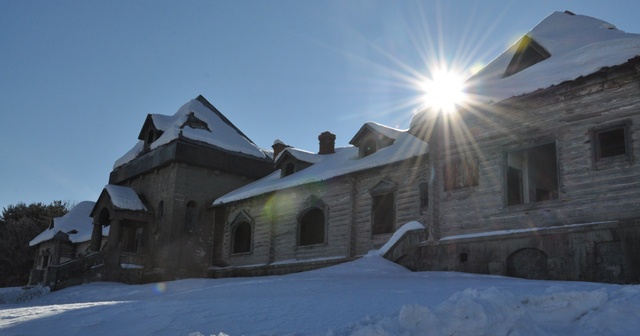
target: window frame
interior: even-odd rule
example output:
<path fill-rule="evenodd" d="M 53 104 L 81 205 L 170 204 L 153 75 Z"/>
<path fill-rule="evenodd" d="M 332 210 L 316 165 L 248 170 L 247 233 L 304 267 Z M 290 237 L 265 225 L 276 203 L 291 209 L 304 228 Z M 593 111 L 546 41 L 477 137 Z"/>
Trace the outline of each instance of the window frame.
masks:
<path fill-rule="evenodd" d="M 631 129 L 631 121 L 627 120 L 620 122 L 607 124 L 590 130 L 590 135 L 593 167 L 596 169 L 604 168 L 616 163 L 629 162 L 633 162 L 633 147 Z M 625 152 L 626 153 L 602 157 L 602 148 L 601 139 L 599 136 L 605 133 L 614 131 L 620 129 L 622 129 L 624 133 L 623 137 L 624 141 Z"/>
<path fill-rule="evenodd" d="M 446 160 L 443 166 L 443 188 L 445 192 L 449 192 L 471 188 L 479 186 L 480 174 L 480 163 L 478 158 L 474 156 L 462 156 L 452 159 Z M 465 172 L 465 176 L 460 176 L 461 172 Z M 456 176 L 449 176 L 452 174 Z M 462 179 L 461 183 L 458 182 Z"/>
<path fill-rule="evenodd" d="M 230 254 L 233 256 L 238 255 L 251 254 L 253 251 L 253 235 L 254 231 L 253 224 L 250 222 L 245 220 L 241 220 L 233 224 L 231 233 L 230 246 Z M 248 245 L 247 243 L 248 250 L 236 251 L 238 230 L 243 225 L 247 225 L 249 230 L 248 233 L 248 237 L 244 238 L 248 240 Z"/>
<path fill-rule="evenodd" d="M 297 247 L 306 247 L 319 246 L 326 245 L 328 240 L 327 238 L 328 228 L 328 215 L 325 207 L 321 205 L 317 205 L 308 207 L 299 213 L 297 220 Z M 303 224 L 311 224 L 309 223 L 303 223 L 303 219 L 312 211 L 317 211 L 321 213 L 323 217 L 322 226 L 323 231 L 322 234 L 322 242 L 314 242 L 302 245 L 303 237 Z"/>
<path fill-rule="evenodd" d="M 503 149 L 503 200 L 504 206 L 509 208 L 528 207 L 551 202 L 558 202 L 561 200 L 560 161 L 557 139 L 548 139 L 532 142 L 524 146 L 515 146 Z M 548 192 L 551 195 L 556 197 L 537 201 L 537 192 L 535 200 L 530 199 L 531 194 L 525 195 L 525 189 L 530 181 L 530 171 L 531 167 L 527 166 L 526 169 L 520 169 L 520 197 L 521 201 L 518 203 L 510 203 L 510 197 L 509 170 L 511 166 L 509 164 L 509 155 L 518 152 L 523 152 L 526 157 L 526 164 L 529 164 L 528 156 L 530 151 L 550 145 L 552 145 L 555 152 L 555 189 Z M 525 184 L 525 178 L 527 178 L 527 184 Z"/>

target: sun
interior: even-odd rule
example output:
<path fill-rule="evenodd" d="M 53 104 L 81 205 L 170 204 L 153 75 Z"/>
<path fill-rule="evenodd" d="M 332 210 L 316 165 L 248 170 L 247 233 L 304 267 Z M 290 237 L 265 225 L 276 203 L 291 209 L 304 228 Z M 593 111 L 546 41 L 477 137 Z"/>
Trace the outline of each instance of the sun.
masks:
<path fill-rule="evenodd" d="M 464 80 L 461 75 L 449 70 L 434 71 L 431 78 L 425 79 L 421 86 L 423 91 L 423 103 L 426 108 L 430 108 L 447 113 L 455 111 L 456 107 L 464 103 L 466 99 L 464 91 Z"/>

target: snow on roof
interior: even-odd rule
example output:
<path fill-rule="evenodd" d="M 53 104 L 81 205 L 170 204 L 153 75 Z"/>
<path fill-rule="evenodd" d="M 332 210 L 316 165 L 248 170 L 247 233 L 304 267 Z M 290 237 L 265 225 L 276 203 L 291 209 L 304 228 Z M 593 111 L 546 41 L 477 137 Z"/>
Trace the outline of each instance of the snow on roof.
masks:
<path fill-rule="evenodd" d="M 50 240 L 59 232 L 67 234 L 71 242 L 77 243 L 89 241 L 91 238 L 93 227 L 93 220 L 90 214 L 96 202 L 87 201 L 83 201 L 74 206 L 68 213 L 61 217 L 57 217 L 53 219 L 53 226 L 40 234 L 30 241 L 29 246 L 34 246 L 46 241 Z M 109 227 L 105 227 L 103 230 L 103 236 L 107 236 L 109 231 Z"/>
<path fill-rule="evenodd" d="M 350 147 L 336 148 L 336 153 L 323 155 L 323 159 L 315 164 L 303 170 L 282 178 L 279 170 L 263 178 L 231 192 L 215 200 L 213 206 L 236 201 L 260 195 L 269 192 L 305 184 L 327 180 L 339 176 L 404 160 L 428 153 L 429 145 L 423 141 L 406 132 L 402 132 L 397 138 L 393 145 L 383 148 L 368 156 L 359 159 L 358 147 Z"/>
<path fill-rule="evenodd" d="M 486 102 L 497 102 L 511 97 L 529 93 L 594 73 L 603 68 L 622 64 L 634 57 L 640 55 L 640 35 L 623 32 L 607 22 L 592 17 L 563 12 L 554 12 L 537 25 L 525 35 L 532 39 L 549 53 L 550 57 L 505 78 L 505 73 L 518 49 L 520 40 L 491 62 L 478 73 L 470 78 L 467 82 L 469 93 L 478 95 L 477 99 Z"/>
<path fill-rule="evenodd" d="M 369 121 L 364 124 L 369 127 L 370 127 L 377 132 L 382 134 L 388 137 L 393 139 L 397 139 L 404 131 L 399 129 L 394 128 L 374 122 Z"/>
<path fill-rule="evenodd" d="M 109 184 L 105 186 L 104 190 L 108 193 L 111 199 L 113 206 L 120 209 L 137 211 L 140 210 L 146 211 L 147 209 L 137 194 L 132 188 L 128 187 L 121 186 Z"/>
<path fill-rule="evenodd" d="M 241 153 L 260 158 L 267 158 L 267 154 L 250 140 L 223 115 L 203 98 L 199 96 L 183 105 L 173 116 L 154 114 L 150 115 L 155 127 L 164 133 L 149 146 L 152 150 L 176 139 L 180 136 L 215 146 L 228 151 Z M 114 169 L 132 160 L 144 150 L 144 141 L 139 141 L 132 149 L 114 163 Z M 196 118 L 205 123 L 209 129 L 193 128 L 187 122 L 190 113 Z"/>
<path fill-rule="evenodd" d="M 396 139 L 396 138 L 405 131 L 398 129 L 394 128 L 374 122 L 369 121 L 365 123 L 354 136 L 349 143 L 353 145 L 358 145 L 358 141 L 364 133 L 368 130 L 372 130 L 387 137 L 392 139 Z"/>
<path fill-rule="evenodd" d="M 277 162 L 282 156 L 285 152 L 288 153 L 298 160 L 310 163 L 316 163 L 324 159 L 326 155 L 322 155 L 311 152 L 304 150 L 292 147 L 288 147 L 283 150 L 277 157 L 275 161 Z"/>

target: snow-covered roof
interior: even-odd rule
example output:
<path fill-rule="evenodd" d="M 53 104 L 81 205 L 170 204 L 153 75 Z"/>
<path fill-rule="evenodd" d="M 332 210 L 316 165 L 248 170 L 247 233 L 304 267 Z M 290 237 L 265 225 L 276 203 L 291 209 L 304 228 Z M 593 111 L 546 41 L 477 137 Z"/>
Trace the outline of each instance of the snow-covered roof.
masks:
<path fill-rule="evenodd" d="M 53 219 L 53 226 L 43 232 L 30 241 L 29 246 L 34 246 L 46 241 L 50 240 L 59 232 L 61 232 L 68 235 L 70 242 L 77 243 L 89 241 L 91 238 L 93 227 L 93 220 L 90 214 L 96 202 L 87 201 L 83 201 L 74 206 L 68 213 L 61 217 L 57 217 Z M 103 236 L 108 236 L 109 227 L 104 227 L 102 232 Z"/>
<path fill-rule="evenodd" d="M 303 170 L 284 177 L 277 171 L 263 178 L 231 192 L 215 200 L 213 205 L 218 205 L 248 198 L 274 191 L 309 183 L 322 181 L 354 172 L 381 166 L 429 153 L 429 144 L 406 132 L 402 132 L 397 138 L 393 145 L 383 148 L 368 156 L 360 158 L 358 148 L 350 147 L 336 148 L 336 153 L 321 155 L 322 160 Z"/>
<path fill-rule="evenodd" d="M 141 211 L 139 210 L 146 211 L 147 209 L 133 188 L 109 184 L 105 186 L 104 190 L 107 192 L 110 197 L 112 203 L 115 208 L 126 210 Z"/>
<path fill-rule="evenodd" d="M 241 153 L 260 158 L 267 158 L 267 154 L 255 144 L 238 129 L 223 115 L 203 97 L 199 96 L 183 105 L 173 116 L 154 114 L 150 115 L 152 122 L 157 129 L 164 133 L 148 147 L 152 150 L 175 140 L 180 136 L 205 143 L 228 151 Z M 140 140 L 134 147 L 114 163 L 114 169 L 129 162 L 142 152 L 144 148 L 144 141 Z M 208 128 L 191 127 L 187 121 L 191 112 L 193 117 L 205 123 Z"/>
<path fill-rule="evenodd" d="M 527 40 L 533 40 L 536 47 L 542 47 L 541 52 L 549 57 L 510 75 L 506 75 L 512 61 L 518 52 L 522 52 L 521 39 L 467 81 L 469 93 L 476 95 L 478 100 L 485 102 L 497 102 L 512 97 L 529 93 L 594 73 L 603 68 L 619 65 L 640 54 L 640 35 L 625 32 L 617 29 L 611 24 L 595 18 L 566 12 L 554 12 L 542 21 L 526 34 Z"/>
<path fill-rule="evenodd" d="M 280 153 L 278 155 L 275 161 L 277 163 L 282 158 L 285 153 L 289 154 L 297 160 L 306 162 L 311 163 L 316 163 L 322 160 L 326 156 L 304 150 L 292 147 L 287 147 Z"/>
<path fill-rule="evenodd" d="M 395 139 L 405 131 L 398 129 L 394 128 L 374 122 L 370 122 L 366 122 L 354 136 L 349 143 L 356 145 L 357 140 L 360 138 L 365 131 L 370 130 L 383 135 L 391 139 Z"/>

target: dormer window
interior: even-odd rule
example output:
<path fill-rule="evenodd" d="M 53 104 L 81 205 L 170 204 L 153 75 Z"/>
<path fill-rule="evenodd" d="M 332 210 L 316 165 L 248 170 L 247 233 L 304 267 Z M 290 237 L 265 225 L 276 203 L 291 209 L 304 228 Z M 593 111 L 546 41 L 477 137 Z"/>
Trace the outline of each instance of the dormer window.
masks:
<path fill-rule="evenodd" d="M 364 144 L 362 148 L 361 149 L 362 157 L 365 157 L 370 155 L 376 152 L 378 148 L 377 143 L 374 139 L 368 139 Z"/>
<path fill-rule="evenodd" d="M 548 51 L 529 36 L 525 35 L 517 45 L 514 55 L 505 72 L 504 77 L 508 77 L 549 58 L 551 55 Z"/>
<path fill-rule="evenodd" d="M 290 162 L 285 165 L 283 170 L 282 177 L 288 176 L 293 174 L 295 171 L 295 164 L 292 162 Z"/>
<path fill-rule="evenodd" d="M 163 132 L 161 131 L 156 130 L 149 128 L 146 134 L 145 141 L 145 149 L 149 149 L 150 145 L 154 142 L 161 136 Z"/>

